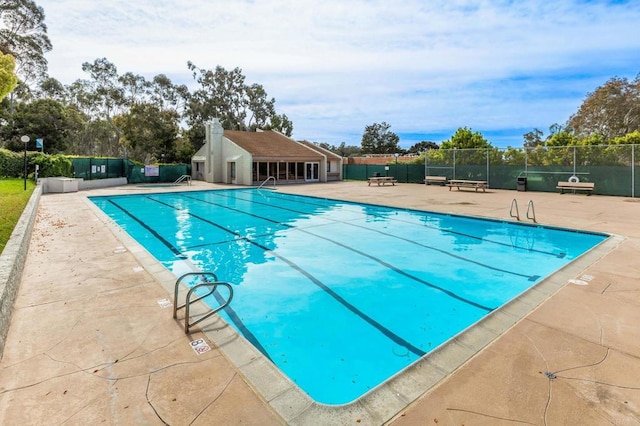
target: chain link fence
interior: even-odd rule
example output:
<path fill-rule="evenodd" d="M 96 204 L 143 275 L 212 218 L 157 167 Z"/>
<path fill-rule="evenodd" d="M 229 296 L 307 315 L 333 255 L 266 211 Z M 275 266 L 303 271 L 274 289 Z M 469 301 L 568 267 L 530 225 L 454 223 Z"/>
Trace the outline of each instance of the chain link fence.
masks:
<path fill-rule="evenodd" d="M 518 182 L 524 182 L 527 191 L 555 192 L 558 181 L 571 181 L 591 182 L 595 184 L 594 194 L 637 197 L 640 183 L 640 158 L 639 145 L 627 145 L 603 145 L 558 147 L 542 146 L 527 149 L 523 148 L 442 149 L 430 150 L 425 153 L 423 164 L 351 165 L 344 165 L 343 175 L 345 180 L 365 180 L 377 173 L 381 176 L 392 176 L 400 182 L 409 183 L 424 183 L 424 176 L 444 176 L 448 179 L 462 179 L 487 181 L 490 188 L 514 190 L 518 188 Z"/>

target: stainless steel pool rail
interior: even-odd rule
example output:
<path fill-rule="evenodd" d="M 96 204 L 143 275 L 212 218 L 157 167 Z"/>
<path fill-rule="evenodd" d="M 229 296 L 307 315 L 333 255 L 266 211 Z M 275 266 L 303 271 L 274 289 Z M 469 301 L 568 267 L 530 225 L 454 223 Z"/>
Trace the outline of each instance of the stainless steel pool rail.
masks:
<path fill-rule="evenodd" d="M 262 188 L 269 180 L 273 180 L 273 187 L 275 190 L 276 186 L 276 178 L 273 176 L 269 176 L 259 185 L 258 189 Z"/>
<path fill-rule="evenodd" d="M 518 207 L 517 200 L 514 198 L 511 203 L 510 212 L 509 211 L 510 217 L 514 217 L 518 220 L 520 220 L 519 216 L 519 212 Z M 515 209 L 515 213 L 514 215 L 514 211 Z"/>
<path fill-rule="evenodd" d="M 173 183 L 176 185 L 177 185 L 183 182 L 186 182 L 187 185 L 191 185 L 191 176 L 189 175 L 182 175 Z"/>
<path fill-rule="evenodd" d="M 189 332 L 189 328 L 208 318 L 228 305 L 229 305 L 233 298 L 233 289 L 230 283 L 219 281 L 216 275 L 211 272 L 191 272 L 183 275 L 176 280 L 174 291 L 173 318 L 177 320 L 177 311 L 185 307 L 184 330 L 187 335 Z M 229 292 L 228 299 L 221 303 L 219 307 L 213 308 L 195 321 L 190 322 L 190 305 L 211 295 L 215 292 L 219 285 L 227 288 Z M 197 276 L 203 277 L 203 281 L 199 282 L 188 290 L 186 295 L 185 304 L 178 305 L 178 295 L 180 285 L 185 278 Z M 209 290 L 204 294 L 192 300 L 191 297 L 199 288 L 208 288 Z"/>
<path fill-rule="evenodd" d="M 526 217 L 531 220 L 535 223 L 537 223 L 535 214 L 535 210 L 533 200 L 529 200 L 528 206 L 527 208 Z M 531 212 L 531 216 L 530 214 Z"/>
<path fill-rule="evenodd" d="M 526 213 L 526 218 L 531 220 L 535 223 L 537 223 L 535 212 L 535 208 L 534 205 L 533 200 L 529 200 Z M 511 203 L 510 212 L 509 211 L 510 217 L 515 217 L 518 221 L 520 220 L 517 200 L 514 198 Z"/>

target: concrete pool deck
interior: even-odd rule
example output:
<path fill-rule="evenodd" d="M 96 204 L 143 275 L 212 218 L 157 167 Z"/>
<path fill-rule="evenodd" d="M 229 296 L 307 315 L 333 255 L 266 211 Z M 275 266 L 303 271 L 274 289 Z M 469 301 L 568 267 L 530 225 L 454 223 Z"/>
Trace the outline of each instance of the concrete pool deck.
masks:
<path fill-rule="evenodd" d="M 368 187 L 365 181 L 282 186 L 277 191 L 508 220 L 512 199 L 518 200 L 521 220 L 525 221 L 528 200 L 533 200 L 538 223 L 615 234 L 606 251 L 567 271 L 561 285 L 544 302 L 488 345 L 465 341 L 411 379 L 412 397 L 387 388 L 388 398 L 370 399 L 365 403 L 327 414 L 320 408 L 299 414 L 292 408 L 308 402 L 286 397 L 287 391 L 256 382 L 256 378 L 278 383 L 268 374 L 253 374 L 251 368 L 270 371 L 270 366 L 249 359 L 239 368 L 229 361 L 230 354 L 197 329 L 185 336 L 181 322 L 175 321 L 162 299 L 173 299 L 165 284 L 173 279 L 149 255 L 92 208 L 86 196 L 156 191 L 132 186 L 42 196 L 0 366 L 0 424 L 253 424 L 257 425 L 300 424 L 390 424 L 394 425 L 605 424 L 640 424 L 640 199 L 614 197 L 490 190 L 485 192 L 449 191 L 447 187 L 406 184 Z M 443 364 L 458 357 L 459 351 L 471 354 L 471 358 L 450 374 Z M 202 338 L 213 349 L 198 354 L 189 343 Z M 227 187 L 194 182 L 194 186 L 175 189 L 218 189 Z M 215 334 L 220 325 L 215 321 L 202 323 L 202 330 Z M 438 382 L 433 388 L 422 392 L 420 380 Z"/>

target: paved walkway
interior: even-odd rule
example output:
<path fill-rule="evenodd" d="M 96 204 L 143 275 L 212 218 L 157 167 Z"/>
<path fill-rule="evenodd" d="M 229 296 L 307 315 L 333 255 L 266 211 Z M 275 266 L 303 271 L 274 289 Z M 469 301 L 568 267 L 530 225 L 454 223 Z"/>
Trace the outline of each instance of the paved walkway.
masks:
<path fill-rule="evenodd" d="M 317 418 L 288 416 L 287 408 L 274 404 L 274 397 L 256 392 L 256 384 L 204 335 L 197 331 L 188 336 L 171 316 L 171 308 L 162 308 L 162 299 L 171 298 L 156 262 L 103 219 L 88 202 L 85 196 L 112 193 L 128 193 L 140 188 L 125 187 L 68 194 L 49 194 L 42 196 L 22 281 L 0 367 L 0 425 L 87 424 L 137 425 L 238 424 L 272 425 L 285 424 L 502 425 L 522 424 L 543 425 L 575 424 L 594 425 L 640 425 L 640 245 L 640 200 L 628 198 L 490 190 L 486 193 L 449 190 L 445 187 L 404 184 L 368 187 L 364 181 L 323 184 L 280 186 L 279 191 L 510 220 L 509 206 L 516 197 L 523 217 L 529 199 L 534 201 L 538 223 L 618 234 L 608 253 L 583 269 L 571 270 L 572 278 L 589 278 L 585 285 L 568 284 L 433 388 L 414 401 L 402 395 L 395 396 L 403 402 L 394 416 L 380 417 L 355 408 Z M 213 349 L 197 355 L 189 343 L 201 339 Z M 216 188 L 220 186 L 197 183 L 191 189 Z"/>

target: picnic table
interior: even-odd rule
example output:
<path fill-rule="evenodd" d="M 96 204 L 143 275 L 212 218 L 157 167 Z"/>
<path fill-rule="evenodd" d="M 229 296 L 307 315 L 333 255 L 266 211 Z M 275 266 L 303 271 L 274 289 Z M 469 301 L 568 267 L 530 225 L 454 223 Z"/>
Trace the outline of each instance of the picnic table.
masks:
<path fill-rule="evenodd" d="M 383 176 L 376 176 L 368 178 L 368 186 L 370 186 L 372 182 L 373 183 L 377 183 L 378 186 L 385 185 L 383 184 L 390 183 L 395 186 L 395 183 L 397 183 L 397 180 L 393 178 L 395 177 Z"/>
<path fill-rule="evenodd" d="M 457 187 L 458 191 L 461 188 L 473 188 L 477 192 L 480 188 L 484 193 L 487 186 L 487 181 L 465 180 L 451 180 L 445 185 L 449 187 L 449 192 L 452 187 Z"/>

